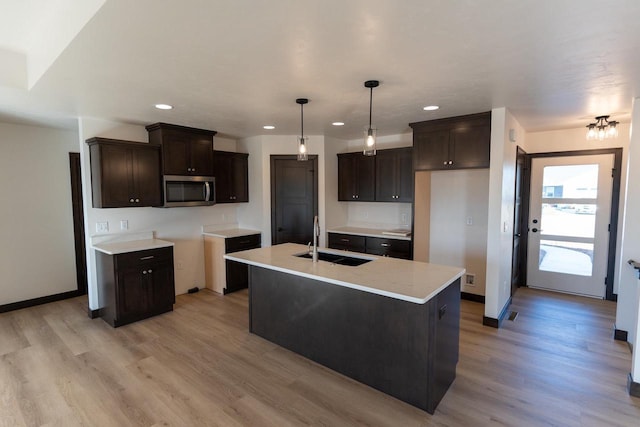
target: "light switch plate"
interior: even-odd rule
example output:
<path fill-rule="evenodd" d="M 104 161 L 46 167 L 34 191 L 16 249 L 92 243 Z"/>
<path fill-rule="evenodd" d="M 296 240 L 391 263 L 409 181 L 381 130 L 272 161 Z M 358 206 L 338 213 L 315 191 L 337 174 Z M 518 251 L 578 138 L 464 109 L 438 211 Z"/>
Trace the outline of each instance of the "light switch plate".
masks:
<path fill-rule="evenodd" d="M 121 220 L 120 223 L 120 229 L 123 230 L 128 230 L 128 220 Z"/>

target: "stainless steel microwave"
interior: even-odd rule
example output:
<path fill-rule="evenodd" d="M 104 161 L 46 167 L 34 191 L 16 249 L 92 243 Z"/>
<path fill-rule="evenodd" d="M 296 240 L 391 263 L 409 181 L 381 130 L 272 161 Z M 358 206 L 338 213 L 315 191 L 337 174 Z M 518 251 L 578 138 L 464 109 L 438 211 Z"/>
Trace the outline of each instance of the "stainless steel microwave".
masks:
<path fill-rule="evenodd" d="M 207 176 L 191 176 L 169 175 L 164 175 L 163 182 L 164 207 L 206 206 L 215 204 L 215 178 Z"/>

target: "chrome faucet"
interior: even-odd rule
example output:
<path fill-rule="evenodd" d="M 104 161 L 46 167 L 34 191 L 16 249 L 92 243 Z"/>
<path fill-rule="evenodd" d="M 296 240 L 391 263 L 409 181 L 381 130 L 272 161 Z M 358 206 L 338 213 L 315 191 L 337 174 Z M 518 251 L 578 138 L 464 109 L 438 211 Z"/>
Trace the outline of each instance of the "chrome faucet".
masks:
<path fill-rule="evenodd" d="M 320 234 L 320 228 L 317 214 L 314 218 L 313 242 L 312 259 L 313 262 L 318 262 L 318 241 Z"/>

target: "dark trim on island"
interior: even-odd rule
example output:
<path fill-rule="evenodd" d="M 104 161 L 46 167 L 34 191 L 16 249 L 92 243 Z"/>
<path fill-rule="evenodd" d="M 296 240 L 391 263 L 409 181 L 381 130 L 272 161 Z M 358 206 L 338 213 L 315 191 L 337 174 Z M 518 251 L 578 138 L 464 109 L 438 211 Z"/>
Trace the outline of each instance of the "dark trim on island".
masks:
<path fill-rule="evenodd" d="M 89 307 L 88 308 L 88 317 L 91 319 L 95 319 L 100 317 L 102 313 L 101 314 L 101 309 L 97 309 L 93 310 Z"/>
<path fill-rule="evenodd" d="M 476 294 L 465 292 L 461 292 L 461 299 L 484 304 L 485 302 L 485 296 L 483 295 Z"/>
<path fill-rule="evenodd" d="M 485 316 L 483 316 L 483 325 L 499 329 L 508 313 L 508 309 L 512 302 L 512 297 L 510 297 L 505 305 L 502 310 L 498 318 L 497 319 Z"/>
<path fill-rule="evenodd" d="M 2 313 L 21 309 L 58 301 L 82 295 L 81 291 L 75 290 L 42 297 L 1 305 L 0 306 L 0 313 Z"/>
<path fill-rule="evenodd" d="M 637 397 L 640 397 L 640 383 L 634 382 L 631 373 L 628 374 L 627 384 L 627 388 L 629 395 Z"/>

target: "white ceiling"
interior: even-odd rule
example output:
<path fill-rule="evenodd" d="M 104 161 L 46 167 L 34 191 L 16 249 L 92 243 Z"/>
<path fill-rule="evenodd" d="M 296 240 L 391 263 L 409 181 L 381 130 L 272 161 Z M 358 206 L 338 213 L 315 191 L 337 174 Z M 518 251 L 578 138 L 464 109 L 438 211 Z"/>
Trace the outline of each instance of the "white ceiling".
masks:
<path fill-rule="evenodd" d="M 640 1 L 634 0 L 241 0 L 93 0 L 90 8 L 81 0 L 26 0 L 22 2 L 0 0 L 0 62 L 0 120 L 75 127 L 76 116 L 92 116 L 140 124 L 161 121 L 216 130 L 225 136 L 240 138 L 262 134 L 297 134 L 300 129 L 300 110 L 294 99 L 305 96 L 311 100 L 305 107 L 305 134 L 321 134 L 344 139 L 359 138 L 368 120 L 369 90 L 363 87 L 364 80 L 377 79 L 382 83 L 373 93 L 373 122 L 380 136 L 410 131 L 408 123 L 507 107 L 528 131 L 585 126 L 595 115 L 612 114 L 612 119 L 628 121 L 633 98 L 640 96 Z M 50 62 L 32 60 L 41 46 L 50 46 Z M 160 101 L 176 106 L 172 111 L 158 111 L 152 106 Z M 440 111 L 426 112 L 421 107 L 431 104 L 441 105 Z M 330 124 L 337 119 L 347 124 L 338 128 Z M 276 125 L 273 131 L 262 130 L 264 124 Z M 32 68 L 46 63 L 41 74 Z"/>

